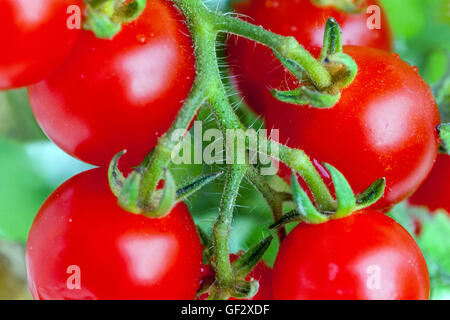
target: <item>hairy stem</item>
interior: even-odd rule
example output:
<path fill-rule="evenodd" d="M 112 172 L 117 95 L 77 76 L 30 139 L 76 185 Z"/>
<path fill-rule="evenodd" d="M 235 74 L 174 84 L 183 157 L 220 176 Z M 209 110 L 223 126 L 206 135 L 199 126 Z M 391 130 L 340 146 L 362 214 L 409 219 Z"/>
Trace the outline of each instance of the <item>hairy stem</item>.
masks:
<path fill-rule="evenodd" d="M 304 69 L 318 89 L 324 89 L 331 85 L 331 77 L 327 70 L 305 49 L 300 45 L 294 37 L 287 37 L 276 34 L 264 29 L 263 27 L 254 25 L 227 15 L 218 14 L 216 18 L 216 28 L 221 31 L 235 34 L 258 42 L 270 48 L 282 56 L 286 58 L 294 61 Z"/>
<path fill-rule="evenodd" d="M 216 272 L 217 288 L 214 299 L 227 299 L 229 296 L 226 289 L 230 286 L 230 283 L 234 280 L 231 267 L 228 250 L 228 241 L 230 233 L 234 207 L 241 183 L 247 169 L 246 165 L 234 165 L 230 167 L 225 184 L 217 220 L 214 226 L 213 233 L 214 253 L 214 257 Z"/>

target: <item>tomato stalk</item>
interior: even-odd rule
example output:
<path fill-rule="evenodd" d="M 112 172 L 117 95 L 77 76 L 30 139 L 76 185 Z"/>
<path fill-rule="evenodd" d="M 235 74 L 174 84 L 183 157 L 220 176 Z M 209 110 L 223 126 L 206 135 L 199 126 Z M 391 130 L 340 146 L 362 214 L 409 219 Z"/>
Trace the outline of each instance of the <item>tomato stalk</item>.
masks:
<path fill-rule="evenodd" d="M 305 49 L 298 42 L 294 37 L 287 37 L 276 34 L 266 30 L 259 26 L 257 26 L 236 18 L 224 15 L 217 15 L 216 22 L 216 27 L 219 31 L 231 33 L 247 38 L 251 39 L 264 45 L 270 48 L 281 56 L 294 62 L 301 67 L 308 75 L 318 89 L 323 89 L 329 87 L 331 84 L 331 76 L 323 66 Z"/>
<path fill-rule="evenodd" d="M 219 211 L 218 217 L 214 226 L 213 233 L 214 258 L 217 284 L 211 295 L 210 294 L 211 299 L 228 299 L 230 295 L 227 289 L 229 289 L 234 279 L 229 258 L 228 243 L 233 215 L 234 207 L 241 183 L 247 169 L 247 166 L 241 165 L 234 165 L 230 167 L 225 184 Z"/>

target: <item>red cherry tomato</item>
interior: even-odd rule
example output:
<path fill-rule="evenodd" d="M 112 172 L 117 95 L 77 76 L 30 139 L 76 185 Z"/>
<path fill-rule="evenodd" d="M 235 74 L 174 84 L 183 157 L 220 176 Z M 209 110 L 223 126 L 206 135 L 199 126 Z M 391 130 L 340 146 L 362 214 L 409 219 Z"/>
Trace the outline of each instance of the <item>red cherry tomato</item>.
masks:
<path fill-rule="evenodd" d="M 342 28 L 343 44 L 348 45 L 368 46 L 388 51 L 392 50 L 392 40 L 391 29 L 385 14 L 377 0 L 370 0 L 366 1 L 367 6 L 376 4 L 381 11 L 380 29 L 369 29 L 367 25 L 369 19 L 373 13 L 352 14 L 340 11 L 332 6 L 322 7 L 312 4 L 311 0 L 279 0 L 275 1 L 249 0 L 236 6 L 236 11 L 249 17 L 248 21 L 255 24 L 260 25 L 276 33 L 286 36 L 293 36 L 310 52 L 317 56 L 323 43 L 323 35 L 326 22 L 329 17 L 335 18 Z M 260 114 L 264 114 L 265 107 L 264 96 L 270 95 L 269 88 L 278 88 L 288 75 L 278 60 L 268 48 L 243 38 L 232 37 L 229 42 L 230 59 L 233 72 L 237 77 L 237 84 L 251 107 Z"/>
<path fill-rule="evenodd" d="M 83 2 L 80 0 L 1 0 L 0 5 L 0 42 L 2 46 L 0 53 L 0 90 L 22 87 L 40 81 L 66 59 L 77 39 L 80 29 L 72 29 L 73 23 L 72 18 L 76 13 L 72 11 L 71 6 L 76 6 L 80 9 Z M 81 10 L 76 12 L 81 15 Z"/>
<path fill-rule="evenodd" d="M 156 144 L 158 139 L 171 125 L 189 92 L 195 76 L 193 49 L 188 29 L 180 14 L 169 0 L 149 0 L 143 14 L 134 22 L 124 25 L 122 31 L 112 40 L 97 39 L 92 32 L 82 31 L 80 38 L 67 62 L 48 78 L 29 89 L 31 105 L 37 120 L 45 132 L 57 145 L 70 154 L 86 162 L 96 165 L 106 165 L 116 153 L 124 149 L 129 150 L 123 160 L 131 165 L 138 165 Z"/>
<path fill-rule="evenodd" d="M 272 300 L 272 269 L 268 266 L 261 260 L 255 267 L 249 275 L 247 276 L 246 280 L 254 279 L 259 282 L 259 288 L 258 292 L 255 296 L 247 300 Z M 209 279 L 214 278 L 214 272 L 209 265 L 205 265 L 203 269 L 202 279 Z M 234 262 L 239 256 L 235 254 L 230 254 L 230 261 Z M 209 294 L 205 294 L 200 296 L 199 300 L 206 300 Z M 229 300 L 235 300 L 237 299 L 231 298 Z"/>
<path fill-rule="evenodd" d="M 374 299 L 386 300 L 419 299 L 429 299 L 430 283 L 426 263 L 419 248 L 407 231 L 392 219 L 376 211 L 365 211 L 339 220 L 335 220 L 319 225 L 300 224 L 289 234 L 282 244 L 275 262 L 273 274 L 273 293 L 275 299 L 301 300 L 330 299 L 337 300 L 344 299 L 351 300 Z"/>
<path fill-rule="evenodd" d="M 450 215 L 450 155 L 440 154 L 437 159 L 436 163 L 431 171 L 430 175 L 428 177 L 413 196 L 409 200 L 412 205 L 424 206 L 433 211 L 440 209 L 445 209 Z"/>
<path fill-rule="evenodd" d="M 439 113 L 430 88 L 418 74 L 416 69 L 401 60 L 398 55 L 370 48 L 348 46 L 343 50 L 355 59 L 359 69 L 356 79 L 343 93 L 339 103 L 330 109 L 320 109 L 283 103 L 272 97 L 268 97 L 266 115 L 268 129 L 279 129 L 280 141 L 292 147 L 303 149 L 307 154 L 321 162 L 328 162 L 342 172 L 356 193 L 362 192 L 377 179 L 385 177 L 387 181 L 385 194 L 380 201 L 375 204 L 374 208 L 387 208 L 401 201 L 413 193 L 428 175 L 435 161 L 439 145 L 439 137 L 436 128 L 440 122 Z"/>
<path fill-rule="evenodd" d="M 110 191 L 106 177 L 106 170 L 94 169 L 73 177 L 58 188 L 47 200 L 38 214 L 30 231 L 26 250 L 27 270 L 30 289 L 34 299 L 194 299 L 200 278 L 202 262 L 202 247 L 193 221 L 186 206 L 182 204 L 177 205 L 168 216 L 160 219 L 152 219 L 126 212 L 117 205 L 117 200 Z"/>

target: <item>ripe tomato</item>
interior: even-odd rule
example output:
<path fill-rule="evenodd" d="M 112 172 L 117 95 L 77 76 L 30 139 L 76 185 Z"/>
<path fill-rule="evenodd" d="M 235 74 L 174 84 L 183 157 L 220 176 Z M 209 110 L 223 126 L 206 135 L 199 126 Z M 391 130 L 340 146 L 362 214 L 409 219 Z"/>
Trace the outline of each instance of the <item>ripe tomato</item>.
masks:
<path fill-rule="evenodd" d="M 116 153 L 124 149 L 129 150 L 123 159 L 133 165 L 139 164 L 145 156 L 156 144 L 158 139 L 171 125 L 189 92 L 195 76 L 193 49 L 188 29 L 180 13 L 168 0 L 148 0 L 146 8 L 140 17 L 134 22 L 124 25 L 122 31 L 112 40 L 97 39 L 92 32 L 83 31 L 68 61 L 45 80 L 33 86 L 29 90 L 31 105 L 37 120 L 49 138 L 68 153 L 86 162 L 96 165 L 106 165 Z"/>
<path fill-rule="evenodd" d="M 430 88 L 418 74 L 416 69 L 401 60 L 398 55 L 370 48 L 348 46 L 343 50 L 355 59 L 360 69 L 353 83 L 343 91 L 339 103 L 330 109 L 320 109 L 283 103 L 272 97 L 268 97 L 266 115 L 268 129 L 279 129 L 280 141 L 292 147 L 303 149 L 307 154 L 321 162 L 328 162 L 342 172 L 356 193 L 362 192 L 375 180 L 385 176 L 387 182 L 385 194 L 373 208 L 387 208 L 411 195 L 425 179 L 432 167 L 436 158 L 439 145 L 439 138 L 436 128 L 440 123 L 439 113 Z"/>
<path fill-rule="evenodd" d="M 93 169 L 73 177 L 58 188 L 47 200 L 36 217 L 30 232 L 26 250 L 27 270 L 30 289 L 34 299 L 194 299 L 200 278 L 202 261 L 202 247 L 193 221 L 186 206 L 182 204 L 177 205 L 168 216 L 160 219 L 152 219 L 126 212 L 117 205 L 117 200 L 109 189 L 105 169 Z M 79 278 L 79 290 L 75 287 Z"/>
<path fill-rule="evenodd" d="M 273 276 L 273 293 L 275 299 L 298 299 L 302 300 L 319 299 L 353 300 L 372 299 L 388 300 L 417 299 L 429 299 L 430 283 L 426 263 L 419 248 L 407 231 L 392 219 L 376 211 L 364 211 L 345 218 L 318 225 L 300 224 L 290 233 L 281 245 L 274 267 Z"/>
<path fill-rule="evenodd" d="M 40 81 L 66 59 L 74 45 L 79 34 L 79 29 L 69 29 L 68 24 L 72 27 L 71 21 L 72 11 L 67 9 L 74 4 L 80 8 L 83 3 L 81 0 L 1 0 L 0 5 L 0 42 L 2 46 L 0 53 L 0 90 L 22 87 Z"/>
<path fill-rule="evenodd" d="M 365 12 L 358 14 L 353 14 L 339 11 L 334 6 L 320 7 L 315 5 L 309 0 L 279 0 L 275 1 L 248 0 L 234 8 L 239 13 L 250 17 L 249 22 L 260 25 L 276 33 L 287 36 L 293 36 L 310 52 L 317 56 L 323 43 L 323 35 L 326 22 L 329 17 L 335 18 L 342 28 L 343 36 L 343 44 L 348 45 L 368 46 L 388 51 L 392 50 L 392 40 L 391 29 L 385 14 L 377 0 L 366 0 L 367 5 L 378 5 L 381 11 L 380 29 L 368 29 L 367 22 L 372 15 Z M 239 87 L 250 106 L 260 114 L 264 114 L 265 107 L 264 96 L 270 95 L 269 88 L 277 88 L 289 75 L 274 55 L 270 49 L 243 38 L 232 37 L 229 42 L 229 48 L 230 60 L 233 72 L 236 76 Z"/>
<path fill-rule="evenodd" d="M 268 266 L 261 260 L 255 267 L 252 271 L 247 277 L 246 280 L 254 279 L 259 282 L 259 288 L 258 292 L 255 296 L 247 300 L 272 300 L 272 269 Z M 203 272 L 202 279 L 207 278 L 214 278 L 214 272 L 209 265 L 203 266 Z M 234 262 L 239 256 L 235 254 L 230 254 L 230 261 Z M 209 294 L 205 294 L 200 296 L 199 300 L 206 300 Z M 229 300 L 235 300 L 237 299 L 231 298 Z"/>
<path fill-rule="evenodd" d="M 409 202 L 414 205 L 423 206 L 427 207 L 429 210 L 434 211 L 440 209 L 445 209 L 450 215 L 450 198 L 449 194 L 450 190 L 450 155 L 440 154 L 430 174 L 423 184 L 419 188 L 415 194 L 409 199 Z"/>

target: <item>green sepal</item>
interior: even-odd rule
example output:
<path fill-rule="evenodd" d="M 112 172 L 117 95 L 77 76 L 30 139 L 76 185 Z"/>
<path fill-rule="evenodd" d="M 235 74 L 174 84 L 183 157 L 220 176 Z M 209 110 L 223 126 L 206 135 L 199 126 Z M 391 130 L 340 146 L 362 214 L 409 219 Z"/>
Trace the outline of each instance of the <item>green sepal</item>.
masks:
<path fill-rule="evenodd" d="M 206 276 L 208 277 L 203 277 L 200 282 L 200 285 L 196 293 L 196 298 L 197 298 L 209 292 L 216 280 L 214 276 Z"/>
<path fill-rule="evenodd" d="M 356 210 L 360 210 L 370 206 L 378 201 L 383 195 L 385 190 L 386 184 L 386 178 L 382 178 L 377 180 L 363 192 L 362 193 L 357 195 L 356 198 Z"/>
<path fill-rule="evenodd" d="M 177 201 L 180 201 L 190 196 L 223 174 L 223 172 L 218 172 L 211 174 L 202 176 L 194 180 L 187 183 L 183 186 L 178 189 L 176 193 L 176 197 Z"/>
<path fill-rule="evenodd" d="M 261 260 L 268 249 L 273 239 L 273 236 L 269 236 L 250 249 L 244 254 L 237 259 L 237 260 L 233 262 L 232 266 L 232 270 L 234 275 L 237 279 L 244 279 L 255 267 Z"/>
<path fill-rule="evenodd" d="M 342 34 L 340 26 L 334 18 L 328 18 L 325 28 L 324 38 L 323 45 L 320 56 L 320 60 L 323 61 L 329 56 L 338 53 L 342 52 Z"/>
<path fill-rule="evenodd" d="M 120 32 L 121 28 L 121 24 L 112 20 L 111 17 L 106 14 L 101 10 L 95 9 L 88 5 L 86 9 L 87 14 L 86 19 L 84 23 L 84 28 L 88 30 L 92 30 L 97 38 L 106 39 L 112 39 L 116 34 Z"/>
<path fill-rule="evenodd" d="M 341 172 L 331 165 L 327 163 L 323 163 L 324 166 L 330 174 L 333 182 L 336 194 L 337 206 L 337 210 L 333 217 L 337 219 L 344 217 L 351 213 L 356 206 L 356 199 L 353 191 L 347 180 Z"/>
<path fill-rule="evenodd" d="M 158 218 L 163 217 L 170 213 L 170 212 L 176 203 L 176 184 L 173 176 L 170 171 L 164 168 L 164 186 L 162 190 L 157 190 L 154 194 L 154 199 L 152 199 L 152 203 L 156 202 L 158 203 L 150 208 L 144 208 L 143 215 L 150 218 Z"/>
<path fill-rule="evenodd" d="M 142 213 L 142 211 L 138 205 L 139 193 L 142 177 L 142 175 L 137 170 L 133 170 L 128 176 L 123 184 L 118 198 L 118 202 L 119 206 L 129 212 L 136 214 Z"/>
<path fill-rule="evenodd" d="M 296 208 L 301 215 L 303 216 L 303 220 L 307 223 L 314 224 L 319 224 L 328 221 L 328 218 L 317 210 L 305 192 L 301 187 L 297 178 L 297 174 L 293 171 L 291 177 L 291 186 L 293 198 Z"/>
<path fill-rule="evenodd" d="M 450 154 L 450 123 L 446 123 L 448 124 L 442 124 L 438 126 L 439 135 L 440 135 L 442 142 L 442 149 L 448 154 Z"/>
<path fill-rule="evenodd" d="M 341 95 L 339 91 L 335 94 L 324 93 L 310 89 L 305 86 L 301 86 L 293 90 L 285 91 L 276 90 L 276 89 L 271 90 L 272 95 L 278 100 L 282 102 L 294 104 L 299 105 L 311 105 L 314 107 L 321 109 L 325 109 L 333 107 L 339 100 Z"/>
<path fill-rule="evenodd" d="M 250 299 L 256 295 L 259 289 L 259 284 L 257 280 L 251 279 L 250 281 L 240 280 L 235 280 L 231 285 L 229 291 L 230 289 L 230 295 L 235 298 L 240 299 Z"/>
<path fill-rule="evenodd" d="M 147 0 L 136 0 L 122 4 L 117 1 L 119 0 L 92 0 L 86 2 L 86 18 L 84 24 L 84 28 L 88 30 L 92 30 L 96 36 L 96 37 L 104 39 L 111 39 L 120 32 L 123 23 L 131 22 L 138 18 L 145 8 Z"/>
<path fill-rule="evenodd" d="M 114 18 L 122 23 L 131 22 L 129 21 L 134 21 L 143 11 L 145 9 L 147 0 L 135 0 L 133 1 L 128 3 L 117 8 L 116 12 L 114 14 Z"/>
<path fill-rule="evenodd" d="M 330 66 L 331 64 L 338 65 L 342 65 L 343 67 L 337 71 L 333 73 L 333 87 L 336 89 L 341 90 L 346 88 L 352 83 L 356 76 L 358 71 L 358 67 L 355 61 L 348 55 L 341 52 L 340 52 L 327 56 L 324 62 L 326 66 Z"/>
<path fill-rule="evenodd" d="M 116 197 L 119 197 L 120 194 L 126 179 L 118 167 L 118 163 L 120 159 L 126 152 L 126 150 L 123 150 L 115 155 L 111 161 L 108 168 L 108 175 L 109 185 L 111 190 Z"/>
<path fill-rule="evenodd" d="M 278 220 L 276 222 L 269 226 L 269 229 L 273 229 L 281 227 L 289 223 L 298 222 L 300 222 L 304 221 L 304 217 L 297 210 L 293 210 L 290 212 L 285 214 Z"/>

